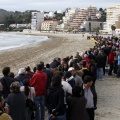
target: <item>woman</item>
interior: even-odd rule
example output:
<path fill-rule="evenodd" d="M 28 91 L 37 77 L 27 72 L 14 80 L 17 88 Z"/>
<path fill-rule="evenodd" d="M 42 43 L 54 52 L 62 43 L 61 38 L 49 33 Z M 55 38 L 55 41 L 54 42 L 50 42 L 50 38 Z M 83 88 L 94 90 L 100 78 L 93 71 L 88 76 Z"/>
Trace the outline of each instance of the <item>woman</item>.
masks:
<path fill-rule="evenodd" d="M 32 99 L 30 100 L 34 101 L 35 94 L 35 90 L 34 87 L 30 87 L 29 84 L 29 79 L 25 79 L 24 81 L 23 79 L 23 85 L 25 85 L 21 87 L 20 90 L 22 93 L 23 91 L 26 97 L 27 98 Z M 28 108 L 28 120 L 32 120 L 33 111 Z"/>
<path fill-rule="evenodd" d="M 47 90 L 45 97 L 45 104 L 48 110 L 48 115 L 49 113 L 48 120 L 53 120 L 51 119 L 56 120 L 66 120 L 65 113 L 64 97 L 64 90 L 62 88 L 61 81 L 61 77 L 59 75 L 55 75 L 55 77 L 54 75 L 52 79 L 52 83 L 51 87 Z"/>
<path fill-rule="evenodd" d="M 89 120 L 88 114 L 87 114 L 86 110 L 85 106 L 86 108 L 86 100 L 82 95 L 82 87 L 78 86 L 75 86 L 72 90 L 72 96 L 68 98 L 67 102 L 68 104 L 68 115 L 66 116 L 69 116 L 68 120 Z"/>
<path fill-rule="evenodd" d="M 7 101 L 8 106 L 9 104 L 9 114 L 12 118 L 14 120 L 28 120 L 28 117 L 26 105 L 26 98 L 24 94 L 20 92 L 20 86 L 19 82 L 14 82 L 10 85 L 10 89 L 11 93 L 9 95 Z"/>

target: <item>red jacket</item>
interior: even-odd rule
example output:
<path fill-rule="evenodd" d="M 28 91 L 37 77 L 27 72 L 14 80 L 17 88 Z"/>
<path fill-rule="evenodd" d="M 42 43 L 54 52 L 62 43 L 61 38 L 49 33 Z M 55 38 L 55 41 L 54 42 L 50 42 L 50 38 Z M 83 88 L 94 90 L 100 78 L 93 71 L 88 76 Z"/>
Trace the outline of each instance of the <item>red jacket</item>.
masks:
<path fill-rule="evenodd" d="M 46 73 L 45 73 L 41 71 L 37 71 L 30 80 L 30 86 L 31 86 L 35 88 L 36 96 L 40 96 L 45 95 L 46 91 L 47 80 L 47 76 Z"/>
<path fill-rule="evenodd" d="M 110 53 L 108 57 L 108 63 L 110 64 L 114 64 L 114 56 L 116 56 L 112 53 Z"/>

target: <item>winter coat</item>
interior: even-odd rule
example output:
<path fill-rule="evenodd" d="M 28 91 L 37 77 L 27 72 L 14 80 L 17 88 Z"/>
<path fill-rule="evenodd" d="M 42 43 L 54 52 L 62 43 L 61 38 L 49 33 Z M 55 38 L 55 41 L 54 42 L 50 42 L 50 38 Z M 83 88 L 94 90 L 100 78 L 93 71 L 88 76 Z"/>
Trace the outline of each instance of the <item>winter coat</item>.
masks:
<path fill-rule="evenodd" d="M 48 89 L 45 96 L 45 104 L 50 114 L 52 114 L 56 116 L 60 116 L 65 114 L 65 110 L 64 99 L 64 91 L 61 86 L 55 86 L 48 88 Z"/>
<path fill-rule="evenodd" d="M 46 73 L 45 73 L 41 71 L 37 71 L 30 80 L 30 86 L 31 86 L 35 88 L 36 96 L 40 96 L 45 95 L 46 91 L 47 83 L 47 77 Z"/>
<path fill-rule="evenodd" d="M 3 86 L 3 90 L 2 93 L 5 99 L 6 98 L 7 98 L 10 92 L 10 86 L 13 81 L 14 83 L 14 79 L 8 76 L 5 76 L 0 79 L 0 80 Z"/>
<path fill-rule="evenodd" d="M 69 120 L 89 120 L 89 117 L 86 111 L 86 101 L 85 97 L 76 97 L 73 96 L 69 97 L 67 101 L 68 105 L 68 112 Z"/>

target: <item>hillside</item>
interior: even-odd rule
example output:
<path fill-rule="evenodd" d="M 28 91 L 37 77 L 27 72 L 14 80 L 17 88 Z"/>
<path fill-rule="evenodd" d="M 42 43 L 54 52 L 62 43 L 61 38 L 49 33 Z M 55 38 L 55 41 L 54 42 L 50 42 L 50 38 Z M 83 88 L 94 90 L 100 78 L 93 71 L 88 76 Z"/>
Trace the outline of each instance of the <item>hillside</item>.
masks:
<path fill-rule="evenodd" d="M 0 23 L 4 23 L 3 22 L 5 19 L 7 17 L 13 14 L 14 14 L 14 12 L 10 12 L 3 9 L 0 9 Z"/>

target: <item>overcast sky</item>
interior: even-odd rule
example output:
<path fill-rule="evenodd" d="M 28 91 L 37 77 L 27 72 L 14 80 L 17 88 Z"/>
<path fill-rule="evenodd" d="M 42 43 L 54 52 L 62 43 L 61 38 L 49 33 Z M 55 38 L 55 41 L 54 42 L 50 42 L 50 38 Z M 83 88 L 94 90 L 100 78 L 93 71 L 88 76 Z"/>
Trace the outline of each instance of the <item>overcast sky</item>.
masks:
<path fill-rule="evenodd" d="M 118 4 L 120 4 L 120 0 L 0 0 L 0 8 L 3 9 L 11 11 L 18 11 L 33 10 L 43 10 L 48 11 L 63 10 L 66 8 L 71 7 L 87 7 L 91 5 L 91 6 L 95 6 L 99 8 L 101 7 L 106 8 L 106 7 Z"/>

